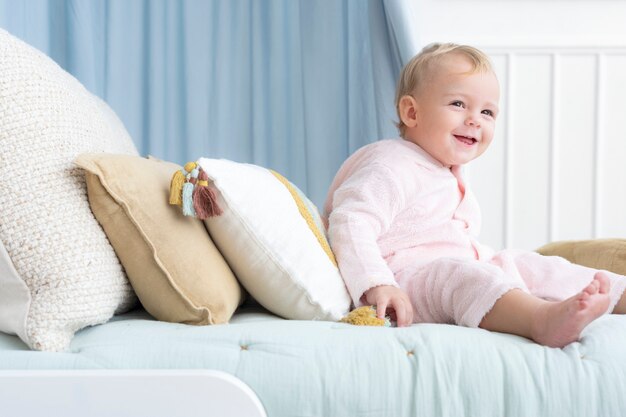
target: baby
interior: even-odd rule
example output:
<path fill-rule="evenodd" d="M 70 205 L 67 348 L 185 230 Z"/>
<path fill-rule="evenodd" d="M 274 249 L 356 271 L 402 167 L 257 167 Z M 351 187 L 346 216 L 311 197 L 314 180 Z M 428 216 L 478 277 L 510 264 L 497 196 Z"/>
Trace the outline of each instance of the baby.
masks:
<path fill-rule="evenodd" d="M 578 339 L 582 330 L 592 321 L 607 312 L 623 314 L 626 310 L 626 277 L 572 264 L 560 257 L 545 257 L 533 252 L 506 250 L 496 252 L 476 241 L 481 224 L 479 207 L 463 176 L 463 165 L 482 155 L 491 143 L 498 114 L 499 84 L 490 62 L 484 53 L 472 47 L 452 44 L 431 44 L 404 66 L 398 83 L 396 101 L 401 138 L 384 140 L 362 147 L 344 162 L 331 185 L 324 209 L 328 222 L 330 242 L 346 285 L 356 306 L 367 304 L 376 305 L 379 318 L 388 311 L 401 327 L 414 323 L 451 323 L 520 335 L 547 346 L 562 347 Z"/>

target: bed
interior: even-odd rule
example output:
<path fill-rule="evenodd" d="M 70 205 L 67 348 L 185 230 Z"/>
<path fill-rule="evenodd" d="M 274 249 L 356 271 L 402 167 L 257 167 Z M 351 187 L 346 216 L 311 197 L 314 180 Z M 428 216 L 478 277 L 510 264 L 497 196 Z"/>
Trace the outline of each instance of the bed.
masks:
<path fill-rule="evenodd" d="M 5 415 L 50 415 L 18 413 L 29 406 L 57 410 L 65 415 L 110 415 L 159 416 L 163 415 L 230 416 L 390 416 L 621 416 L 626 405 L 626 354 L 626 317 L 606 316 L 591 324 L 584 332 L 580 341 L 561 349 L 543 347 L 521 337 L 447 325 L 422 324 L 404 328 L 364 327 L 332 322 L 284 320 L 255 305 L 243 305 L 228 324 L 202 327 L 159 322 L 140 309 L 116 317 L 108 323 L 80 330 L 72 341 L 70 350 L 64 353 L 33 352 L 15 336 L 0 335 L 0 395 L 4 409 L 16 411 Z M 224 372 L 245 386 L 227 394 L 211 389 L 197 393 L 205 370 Z M 121 375 L 113 390 L 102 390 L 98 384 L 89 384 L 89 375 L 84 371 L 95 371 L 100 380 Z M 151 387 L 146 395 L 134 395 L 119 408 L 119 393 L 137 390 L 136 378 L 148 378 L 140 387 Z M 67 375 L 85 379 L 76 386 L 69 382 L 61 397 L 48 398 L 44 394 L 52 388 L 62 386 Z M 19 396 L 11 389 L 20 375 L 20 388 L 29 387 Z M 42 371 L 53 372 L 46 383 L 41 382 Z M 189 389 L 180 381 L 191 380 Z M 170 414 L 173 404 L 178 413 Z"/>

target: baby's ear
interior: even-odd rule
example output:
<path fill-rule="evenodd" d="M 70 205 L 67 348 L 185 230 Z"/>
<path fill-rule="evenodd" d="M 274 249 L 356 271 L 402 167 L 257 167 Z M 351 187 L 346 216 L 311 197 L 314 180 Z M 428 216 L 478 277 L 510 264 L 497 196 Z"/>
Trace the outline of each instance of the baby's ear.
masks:
<path fill-rule="evenodd" d="M 399 105 L 399 113 L 401 121 L 409 128 L 415 127 L 417 124 L 417 103 L 414 97 L 406 95 L 400 98 Z"/>

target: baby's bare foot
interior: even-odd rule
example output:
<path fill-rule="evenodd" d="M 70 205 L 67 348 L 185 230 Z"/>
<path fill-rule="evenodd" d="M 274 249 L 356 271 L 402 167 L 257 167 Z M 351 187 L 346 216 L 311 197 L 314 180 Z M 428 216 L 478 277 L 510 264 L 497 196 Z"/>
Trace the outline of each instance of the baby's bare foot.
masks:
<path fill-rule="evenodd" d="M 609 292 L 610 282 L 607 276 L 601 272 L 597 272 L 590 284 L 579 293 L 570 298 L 560 302 L 548 302 L 539 307 L 535 315 L 532 332 L 532 339 L 541 344 L 553 347 L 561 347 L 578 340 L 581 332 L 588 324 L 606 312 L 610 302 Z"/>

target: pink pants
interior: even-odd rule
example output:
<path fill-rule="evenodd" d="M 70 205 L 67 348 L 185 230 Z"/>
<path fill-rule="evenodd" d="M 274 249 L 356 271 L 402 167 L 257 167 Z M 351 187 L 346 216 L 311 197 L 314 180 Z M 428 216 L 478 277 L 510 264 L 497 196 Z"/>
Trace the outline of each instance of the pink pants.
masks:
<path fill-rule="evenodd" d="M 441 258 L 426 264 L 422 264 L 416 268 L 406 268 L 398 272 L 395 277 L 401 288 L 406 291 L 413 304 L 414 312 L 414 322 L 443 323 L 452 323 L 469 327 L 477 327 L 499 298 L 511 289 L 518 289 L 547 300 L 562 300 L 570 297 L 579 292 L 590 283 L 597 270 L 573 264 L 563 258 L 552 256 L 544 256 L 531 252 L 505 250 L 497 253 L 488 261 L 454 258 Z M 607 312 L 611 312 L 626 288 L 626 276 L 607 272 L 611 282 L 610 294 L 611 302 Z"/>

